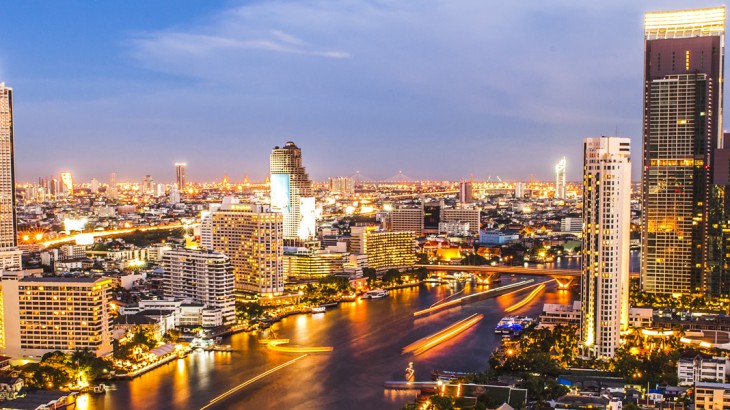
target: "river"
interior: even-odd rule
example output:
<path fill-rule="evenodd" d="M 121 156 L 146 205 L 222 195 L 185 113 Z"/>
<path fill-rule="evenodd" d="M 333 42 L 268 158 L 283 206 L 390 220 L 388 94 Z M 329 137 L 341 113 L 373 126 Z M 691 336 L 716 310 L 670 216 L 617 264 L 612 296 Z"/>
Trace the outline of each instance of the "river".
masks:
<path fill-rule="evenodd" d="M 415 392 L 384 392 L 383 382 L 389 380 L 403 380 L 408 361 L 413 361 L 417 380 L 429 380 L 432 369 L 445 369 L 459 371 L 479 371 L 486 368 L 490 354 L 499 344 L 500 337 L 493 333 L 494 325 L 505 315 L 504 309 L 522 299 L 529 291 L 479 301 L 417 318 L 412 317 L 412 312 L 426 307 L 454 292 L 450 287 L 441 285 L 409 288 L 391 291 L 390 296 L 383 299 L 343 303 L 323 314 L 291 316 L 274 325 L 269 331 L 276 337 L 289 339 L 292 346 L 332 346 L 333 352 L 309 354 L 282 368 L 243 387 L 213 405 L 212 409 L 397 409 L 415 397 Z M 273 351 L 258 343 L 260 335 L 241 333 L 224 339 L 223 343 L 232 345 L 234 352 L 195 352 L 186 358 L 176 360 L 130 381 L 116 381 L 106 396 L 82 396 L 76 405 L 79 410 L 96 409 L 200 409 L 216 397 L 267 371 L 302 355 Z M 402 355 L 401 349 L 413 341 L 433 333 L 474 313 L 484 313 L 484 320 L 458 336 L 418 356 Z M 553 281 L 547 289 L 530 303 L 514 313 L 537 317 L 544 303 L 571 303 L 575 296 L 573 291 L 559 291 Z M 525 278 L 503 275 L 502 285 Z M 464 294 L 487 289 L 466 284 Z"/>

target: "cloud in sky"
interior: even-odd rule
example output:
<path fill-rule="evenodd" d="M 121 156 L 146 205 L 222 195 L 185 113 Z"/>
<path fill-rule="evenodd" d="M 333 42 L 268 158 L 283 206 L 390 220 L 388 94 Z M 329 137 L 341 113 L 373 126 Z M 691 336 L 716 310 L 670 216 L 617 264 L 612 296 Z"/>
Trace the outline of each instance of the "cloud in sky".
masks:
<path fill-rule="evenodd" d="M 452 1 L 297 1 L 246 2 L 165 27 L 143 30 L 122 29 L 116 43 L 120 76 L 97 74 L 86 99 L 70 101 L 55 95 L 15 104 L 23 108 L 23 131 L 37 138 L 50 135 L 65 144 L 50 144 L 66 155 L 44 159 L 36 156 L 19 166 L 21 177 L 33 178 L 39 167 L 78 167 L 83 178 L 114 172 L 136 178 L 149 173 L 171 181 L 174 160 L 188 160 L 192 179 L 220 178 L 224 173 L 238 180 L 245 174 L 261 180 L 268 171 L 268 150 L 293 138 L 303 150 L 305 164 L 314 178 L 321 180 L 334 175 L 353 175 L 356 169 L 372 177 L 388 177 L 400 171 L 415 178 L 449 178 L 499 176 L 512 179 L 551 178 L 553 163 L 566 154 L 569 159 L 569 179 L 579 179 L 582 137 L 617 133 L 634 138 L 634 157 L 640 156 L 641 91 L 643 54 L 642 13 L 647 10 L 685 8 L 685 3 L 652 1 L 639 4 L 630 0 L 578 3 L 570 1 L 485 2 L 476 0 Z M 90 146 L 115 154 L 116 160 L 87 154 Z M 29 121 L 42 114 L 43 121 Z"/>

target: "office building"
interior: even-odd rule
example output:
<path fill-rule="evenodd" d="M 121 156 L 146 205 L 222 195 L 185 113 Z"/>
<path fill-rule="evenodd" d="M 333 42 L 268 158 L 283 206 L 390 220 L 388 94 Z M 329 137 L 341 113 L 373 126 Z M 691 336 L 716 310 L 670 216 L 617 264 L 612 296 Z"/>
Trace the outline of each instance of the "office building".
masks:
<path fill-rule="evenodd" d="M 175 163 L 176 175 L 176 186 L 179 192 L 185 191 L 186 183 L 186 163 L 182 162 L 177 162 L 179 163 Z"/>
<path fill-rule="evenodd" d="M 107 278 L 41 277 L 23 276 L 19 273 L 15 275 L 4 274 L 2 278 L 2 325 L 0 333 L 0 348 L 3 354 L 16 358 L 39 358 L 46 353 L 58 350 L 69 352 L 86 349 L 100 356 L 112 352 L 110 325 L 109 304 L 111 297 L 112 279 Z"/>
<path fill-rule="evenodd" d="M 470 235 L 476 235 L 479 233 L 480 225 L 480 210 L 471 208 L 449 208 L 441 207 L 440 223 L 449 223 L 456 222 L 469 223 L 468 231 Z"/>
<path fill-rule="evenodd" d="M 367 266 L 380 271 L 384 271 L 393 268 L 405 268 L 413 266 L 416 260 L 415 252 L 416 248 L 415 238 L 416 234 L 413 232 L 403 232 L 381 231 L 368 227 L 351 227 L 350 245 L 349 250 L 353 253 L 367 255 Z"/>
<path fill-rule="evenodd" d="M 424 217 L 422 208 L 418 207 L 419 208 L 403 208 L 392 210 L 387 216 L 387 228 L 392 231 L 401 232 L 415 232 L 419 235 L 423 232 L 424 226 Z"/>
<path fill-rule="evenodd" d="M 13 115 L 12 89 L 0 82 L 0 269 L 7 270 L 21 270 L 21 252 L 17 248 L 16 205 L 15 189 Z"/>
<path fill-rule="evenodd" d="M 708 226 L 713 158 L 722 131 L 722 116 L 725 7 L 718 8 L 646 13 L 645 18 L 645 37 L 642 202 L 642 247 L 641 276 L 643 290 L 650 293 L 671 294 L 709 293 L 710 274 L 708 264 Z"/>
<path fill-rule="evenodd" d="M 554 197 L 557 199 L 566 199 L 566 158 L 564 157 L 556 164 L 555 168 L 556 176 L 555 193 Z"/>
<path fill-rule="evenodd" d="M 163 279 L 163 291 L 165 296 L 177 299 L 188 299 L 220 311 L 224 325 L 235 324 L 234 276 L 229 258 L 221 253 L 210 250 L 201 250 L 181 248 L 173 248 L 162 253 L 161 266 L 164 272 Z"/>
<path fill-rule="evenodd" d="M 344 271 L 344 264 L 349 261 L 349 254 L 345 253 L 303 248 L 298 248 L 294 251 L 284 253 L 282 261 L 283 263 L 283 271 L 285 280 L 289 282 L 304 281 L 315 279 L 320 279 Z"/>
<path fill-rule="evenodd" d="M 90 185 L 91 193 L 96 194 L 98 193 L 99 183 L 98 179 L 92 178 Z"/>
<path fill-rule="evenodd" d="M 229 257 L 233 268 L 236 292 L 253 292 L 268 295 L 277 295 L 282 293 L 284 289 L 283 264 L 283 217 L 281 213 L 272 212 L 264 205 L 241 204 L 231 198 L 226 198 L 220 208 L 212 213 L 212 231 L 213 249 Z"/>
<path fill-rule="evenodd" d="M 517 198 L 524 198 L 525 194 L 525 183 L 521 182 L 517 182 L 515 185 L 514 197 Z"/>
<path fill-rule="evenodd" d="M 629 279 L 631 175 L 630 152 L 630 138 L 600 137 L 584 139 L 583 210 L 583 246 L 581 292 L 581 338 L 584 348 L 584 355 L 601 359 L 611 359 L 619 347 L 619 332 L 629 328 Z"/>

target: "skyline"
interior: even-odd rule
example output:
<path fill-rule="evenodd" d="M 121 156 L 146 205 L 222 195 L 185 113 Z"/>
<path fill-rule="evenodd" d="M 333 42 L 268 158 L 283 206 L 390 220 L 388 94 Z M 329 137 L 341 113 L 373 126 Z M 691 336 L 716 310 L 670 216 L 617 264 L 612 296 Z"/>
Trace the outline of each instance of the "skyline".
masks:
<path fill-rule="evenodd" d="M 232 181 L 265 179 L 269 151 L 291 140 L 301 147 L 304 165 L 316 181 L 359 171 L 370 178 L 385 179 L 399 172 L 416 179 L 482 179 L 498 175 L 506 180 L 552 180 L 554 165 L 566 155 L 568 181 L 581 179 L 581 140 L 586 137 L 608 135 L 631 137 L 634 146 L 641 146 L 641 91 L 643 48 L 643 13 L 647 11 L 710 7 L 717 2 L 613 2 L 609 4 L 531 3 L 486 5 L 481 3 L 381 4 L 354 1 L 337 5 L 314 2 L 221 2 L 179 5 L 175 3 L 90 6 L 77 1 L 48 4 L 9 4 L 7 8 L 9 36 L 0 37 L 0 80 L 14 89 L 17 181 L 34 181 L 38 177 L 71 171 L 76 181 L 105 180 L 115 171 L 119 180 L 140 180 L 148 173 L 157 181 L 174 181 L 174 162 L 187 161 L 190 181 L 214 180 L 227 175 Z M 451 159 L 448 169 L 435 165 Z"/>

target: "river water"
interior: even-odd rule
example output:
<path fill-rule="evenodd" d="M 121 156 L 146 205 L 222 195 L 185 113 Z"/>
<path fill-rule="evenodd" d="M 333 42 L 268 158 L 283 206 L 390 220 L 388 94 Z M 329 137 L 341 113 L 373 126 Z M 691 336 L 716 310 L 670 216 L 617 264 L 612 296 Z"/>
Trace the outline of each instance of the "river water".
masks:
<path fill-rule="evenodd" d="M 444 369 L 458 371 L 479 371 L 486 368 L 490 354 L 499 344 L 500 337 L 493 333 L 494 326 L 505 314 L 504 309 L 521 300 L 529 291 L 487 299 L 417 318 L 411 314 L 463 288 L 465 294 L 481 291 L 487 287 L 467 284 L 452 288 L 444 285 L 415 287 L 391 291 L 390 296 L 383 299 L 343 303 L 323 314 L 291 316 L 274 325 L 269 331 L 275 338 L 287 338 L 294 346 L 332 346 L 333 352 L 309 354 L 284 367 L 241 388 L 209 408 L 218 409 L 396 409 L 415 398 L 415 393 L 383 391 L 383 382 L 390 380 L 403 380 L 408 361 L 413 361 L 417 380 L 429 380 L 432 369 Z M 262 335 L 241 333 L 225 338 L 223 343 L 232 345 L 234 352 L 195 352 L 186 358 L 176 360 L 130 381 L 116 381 L 106 396 L 82 396 L 77 403 L 77 409 L 199 409 L 207 405 L 211 400 L 275 367 L 303 355 L 273 351 L 257 342 Z M 474 313 L 484 313 L 484 319 L 475 326 L 454 338 L 418 356 L 400 354 L 403 347 Z M 573 291 L 558 290 L 553 281 L 541 295 L 514 313 L 537 317 L 544 303 L 571 303 L 576 296 Z M 501 285 L 527 278 L 504 275 Z"/>

